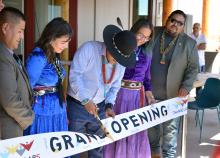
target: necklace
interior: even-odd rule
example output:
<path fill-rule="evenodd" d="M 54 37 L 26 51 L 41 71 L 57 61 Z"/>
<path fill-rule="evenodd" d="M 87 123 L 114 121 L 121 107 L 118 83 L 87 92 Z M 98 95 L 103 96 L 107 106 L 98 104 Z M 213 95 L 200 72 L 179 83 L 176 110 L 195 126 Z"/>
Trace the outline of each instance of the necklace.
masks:
<path fill-rule="evenodd" d="M 57 73 L 58 77 L 58 80 L 59 78 L 62 82 L 62 69 L 60 61 L 56 56 L 54 63 L 53 63 Z"/>
<path fill-rule="evenodd" d="M 136 61 L 140 60 L 139 59 L 139 57 L 138 57 L 140 53 L 141 49 L 142 48 L 138 48 L 136 52 L 135 53 L 136 57 Z"/>
<path fill-rule="evenodd" d="M 106 79 L 106 70 L 105 57 L 106 56 L 102 55 L 102 75 L 104 83 L 104 84 L 108 84 L 111 83 L 112 80 L 115 74 L 116 64 L 113 64 L 113 66 L 111 74 L 109 80 Z"/>
<path fill-rule="evenodd" d="M 175 36 L 171 42 L 170 42 L 166 48 L 164 48 L 165 46 L 164 47 L 165 43 L 165 30 L 162 34 L 160 41 L 160 53 L 161 55 L 160 64 L 165 64 L 166 59 L 166 55 L 171 49 L 174 45 L 176 41 L 178 36 Z"/>
<path fill-rule="evenodd" d="M 62 75 L 62 67 L 60 61 L 56 56 L 53 64 L 56 70 L 58 77 L 58 84 L 57 82 L 58 93 L 60 106 L 63 107 L 63 101 L 65 101 L 65 99 L 63 91 L 62 80 L 63 82 Z"/>
<path fill-rule="evenodd" d="M 116 66 L 116 64 L 113 64 L 113 66 L 111 74 L 109 79 L 107 81 L 106 76 L 106 62 L 105 61 L 106 59 L 104 55 L 102 55 L 102 76 L 104 84 L 104 98 L 106 96 L 107 86 L 106 85 L 112 82 L 113 78 L 115 74 Z"/>

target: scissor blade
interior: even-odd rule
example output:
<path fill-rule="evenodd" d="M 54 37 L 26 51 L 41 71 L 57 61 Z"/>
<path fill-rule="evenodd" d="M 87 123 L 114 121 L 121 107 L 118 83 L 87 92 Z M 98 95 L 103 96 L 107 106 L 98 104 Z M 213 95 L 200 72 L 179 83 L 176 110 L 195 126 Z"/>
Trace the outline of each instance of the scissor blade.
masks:
<path fill-rule="evenodd" d="M 95 117 L 98 122 L 100 126 L 100 127 L 105 135 L 105 136 L 109 138 L 113 141 L 114 141 L 113 137 L 112 137 L 107 129 L 103 124 L 100 119 L 98 115 L 95 115 Z"/>

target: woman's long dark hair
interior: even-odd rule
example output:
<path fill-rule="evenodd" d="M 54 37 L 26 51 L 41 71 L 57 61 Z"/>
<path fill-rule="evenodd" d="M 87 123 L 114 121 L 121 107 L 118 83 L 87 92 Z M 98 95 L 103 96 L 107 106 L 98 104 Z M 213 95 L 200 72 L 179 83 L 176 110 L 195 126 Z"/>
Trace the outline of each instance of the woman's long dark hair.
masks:
<path fill-rule="evenodd" d="M 53 63 L 56 56 L 56 51 L 55 53 L 50 43 L 54 40 L 63 36 L 68 36 L 70 40 L 71 39 L 73 32 L 71 27 L 68 22 L 63 19 L 64 18 L 58 17 L 56 18 L 55 18 L 47 24 L 42 33 L 38 41 L 36 42 L 36 46 L 40 47 L 45 53 L 49 62 L 52 63 Z"/>
<path fill-rule="evenodd" d="M 142 45 L 148 53 L 148 51 L 152 51 L 153 39 L 154 29 L 153 25 L 149 20 L 144 18 L 141 18 L 135 22 L 131 29 L 132 32 L 136 34 L 140 29 L 144 27 L 145 28 L 149 28 L 151 31 L 150 39 L 151 38 L 148 42 L 147 42 Z"/>

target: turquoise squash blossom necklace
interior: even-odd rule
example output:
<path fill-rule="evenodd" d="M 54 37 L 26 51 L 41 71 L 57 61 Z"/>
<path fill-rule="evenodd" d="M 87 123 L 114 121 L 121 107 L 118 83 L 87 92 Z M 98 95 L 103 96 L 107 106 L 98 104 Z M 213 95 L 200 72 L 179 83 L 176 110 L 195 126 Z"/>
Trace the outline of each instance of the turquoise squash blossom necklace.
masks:
<path fill-rule="evenodd" d="M 166 62 L 166 55 L 171 49 L 175 44 L 176 41 L 178 36 L 175 36 L 171 42 L 170 42 L 166 48 L 164 48 L 165 46 L 164 47 L 165 43 L 165 31 L 163 31 L 160 41 L 160 53 L 161 55 L 160 64 L 165 64 Z"/>

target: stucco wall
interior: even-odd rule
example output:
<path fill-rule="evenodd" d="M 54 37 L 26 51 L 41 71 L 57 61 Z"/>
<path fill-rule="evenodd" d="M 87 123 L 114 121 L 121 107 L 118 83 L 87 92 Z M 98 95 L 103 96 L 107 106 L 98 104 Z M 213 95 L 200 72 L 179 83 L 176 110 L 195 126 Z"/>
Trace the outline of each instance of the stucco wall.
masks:
<path fill-rule="evenodd" d="M 113 24 L 117 25 L 116 20 L 117 17 L 120 17 L 122 21 L 125 30 L 126 29 L 130 28 L 131 17 L 130 16 L 131 8 L 131 4 L 132 0 L 119 0 L 121 1 L 115 0 L 81 0 L 79 1 L 78 2 L 78 47 L 84 42 L 86 41 L 93 40 L 103 41 L 102 36 L 102 32 L 105 26 L 109 24 Z"/>

